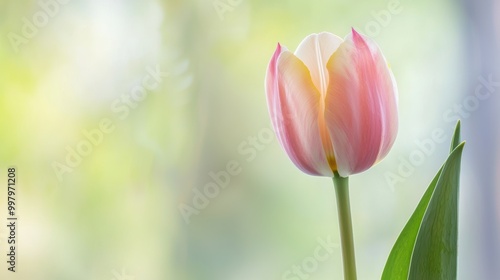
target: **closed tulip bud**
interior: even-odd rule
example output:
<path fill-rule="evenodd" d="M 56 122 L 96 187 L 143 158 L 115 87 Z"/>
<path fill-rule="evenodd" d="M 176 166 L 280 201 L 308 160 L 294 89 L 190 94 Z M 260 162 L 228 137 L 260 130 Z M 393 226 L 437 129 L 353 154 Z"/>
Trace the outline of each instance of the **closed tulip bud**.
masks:
<path fill-rule="evenodd" d="M 394 143 L 398 128 L 397 103 L 397 87 L 392 73 L 382 53 L 374 41 L 358 33 L 354 30 L 344 39 L 330 33 L 312 34 L 305 38 L 294 53 L 279 44 L 269 64 L 266 77 L 266 92 L 268 105 L 273 127 L 280 143 L 294 164 L 303 171 L 312 175 L 333 177 L 335 172 L 344 177 L 365 171 L 385 157 Z"/>

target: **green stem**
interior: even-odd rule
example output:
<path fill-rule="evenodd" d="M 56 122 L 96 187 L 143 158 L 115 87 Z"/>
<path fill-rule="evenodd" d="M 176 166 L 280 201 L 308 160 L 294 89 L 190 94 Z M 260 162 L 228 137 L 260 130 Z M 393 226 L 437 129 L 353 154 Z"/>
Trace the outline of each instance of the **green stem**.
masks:
<path fill-rule="evenodd" d="M 357 280 L 356 271 L 355 254 L 354 245 L 352 225 L 349 196 L 349 189 L 348 178 L 341 177 L 336 171 L 333 178 L 336 193 L 338 214 L 340 230 L 342 249 L 344 276 L 344 280 Z"/>

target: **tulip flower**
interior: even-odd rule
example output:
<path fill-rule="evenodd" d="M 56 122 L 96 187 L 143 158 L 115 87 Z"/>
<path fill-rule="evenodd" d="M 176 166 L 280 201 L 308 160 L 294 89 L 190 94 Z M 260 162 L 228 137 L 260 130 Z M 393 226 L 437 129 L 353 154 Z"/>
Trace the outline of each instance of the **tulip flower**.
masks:
<path fill-rule="evenodd" d="M 305 38 L 293 54 L 279 43 L 268 67 L 266 78 L 266 91 L 269 110 L 273 126 L 280 143 L 295 165 L 304 172 L 312 175 L 333 177 L 335 172 L 344 177 L 365 171 L 385 157 L 394 143 L 398 128 L 397 107 L 397 87 L 390 69 L 382 53 L 374 41 L 358 33 L 354 29 L 344 40 L 330 33 L 312 34 Z"/>
<path fill-rule="evenodd" d="M 330 33 L 312 34 L 305 38 L 293 54 L 279 44 L 269 64 L 266 77 L 266 91 L 268 105 L 273 127 L 280 143 L 295 165 L 304 172 L 312 175 L 333 177 L 336 192 L 345 279 L 350 280 L 356 279 L 355 255 L 349 199 L 348 176 L 365 171 L 385 157 L 394 143 L 398 128 L 397 107 L 397 89 L 395 81 L 387 62 L 375 42 L 353 30 L 344 40 Z"/>

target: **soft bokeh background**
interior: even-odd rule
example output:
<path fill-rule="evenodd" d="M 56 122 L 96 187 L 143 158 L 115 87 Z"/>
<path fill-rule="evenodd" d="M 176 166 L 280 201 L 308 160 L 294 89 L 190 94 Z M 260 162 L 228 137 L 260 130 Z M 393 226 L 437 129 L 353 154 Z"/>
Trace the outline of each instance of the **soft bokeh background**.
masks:
<path fill-rule="evenodd" d="M 500 279 L 500 194 L 499 149 L 500 85 L 491 86 L 491 95 L 483 100 L 472 97 L 481 77 L 500 82 L 500 1 L 430 1 L 348 1 L 178 0 L 174 1 L 46 0 L 49 17 L 38 1 L 1 1 L 0 5 L 0 179 L 5 183 L 8 166 L 18 167 L 18 261 L 16 274 L 6 271 L 6 226 L 0 226 L 0 278 L 29 280 L 130 279 L 247 280 L 302 279 L 285 277 L 286 271 L 312 256 L 320 238 L 339 244 L 336 204 L 330 179 L 307 176 L 294 167 L 271 134 L 263 84 L 266 66 L 278 41 L 293 50 L 309 33 L 328 31 L 344 37 L 352 27 L 376 39 L 391 65 L 400 88 L 400 133 L 393 149 L 383 163 L 350 179 L 359 279 L 379 279 L 391 247 L 436 171 L 445 159 L 455 120 L 460 116 L 467 145 L 464 153 L 460 205 L 459 279 Z M 223 171 L 235 161 L 241 170 L 199 213 L 190 216 L 188 225 L 179 210 L 182 205 L 192 205 L 197 192 L 214 180 L 208 174 Z M 65 164 L 68 149 L 75 149 L 86 139 L 82 131 L 94 131 L 106 117 L 114 128 L 59 180 L 53 164 Z M 152 69 L 157 68 L 169 74 L 143 100 L 132 103 L 127 116 L 111 109 L 125 99 Z M 319 263 L 306 279 L 342 279 L 340 248 L 335 248 L 327 260 Z M 442 130 L 447 138 L 409 170 L 400 171 L 403 163 L 419 150 L 416 142 L 431 138 L 434 130 Z M 0 224 L 6 223 L 6 190 L 0 191 Z M 401 177 L 396 183 L 386 180 L 389 172 Z M 25 27 L 35 20 L 38 26 Z"/>

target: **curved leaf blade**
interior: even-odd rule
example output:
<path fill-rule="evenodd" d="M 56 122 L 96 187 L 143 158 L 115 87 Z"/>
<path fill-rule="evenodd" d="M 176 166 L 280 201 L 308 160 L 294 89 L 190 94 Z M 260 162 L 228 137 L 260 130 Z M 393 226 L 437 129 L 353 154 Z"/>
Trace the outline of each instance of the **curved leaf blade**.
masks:
<path fill-rule="evenodd" d="M 422 219 L 423 219 L 426 210 L 442 171 L 442 167 L 435 176 L 423 196 L 414 212 L 400 234 L 396 242 L 391 251 L 383 272 L 382 280 L 404 280 L 408 279 L 410 264 L 413 251 Z"/>
<path fill-rule="evenodd" d="M 465 143 L 461 143 L 450 155 L 443 168 L 435 189 L 423 218 L 412 255 L 409 275 L 408 279 L 412 280 L 431 279 L 456 279 L 457 267 L 457 249 L 458 227 L 458 204 L 460 172 L 462 151 Z"/>
<path fill-rule="evenodd" d="M 455 128 L 454 133 L 452 137 L 452 140 L 450 149 L 450 153 L 452 153 L 455 148 L 460 144 L 461 140 L 460 134 L 461 132 L 461 124 L 460 120 L 458 120 Z"/>
<path fill-rule="evenodd" d="M 421 245 L 416 245 L 419 232 L 432 197 L 434 197 L 434 193 L 435 191 L 443 170 L 450 161 L 458 161 L 460 164 L 461 152 L 464 144 L 460 149 L 458 159 L 454 159 L 458 156 L 456 154 L 451 160 L 452 154 L 446 161 L 434 177 L 412 215 L 400 234 L 396 242 L 391 251 L 382 275 L 382 280 L 404 280 L 409 279 L 410 272 L 410 268 L 415 247 Z M 460 145 L 460 121 L 458 121 L 452 138 L 450 153 L 454 154 L 454 150 Z M 460 171 L 460 166 L 458 166 L 457 175 Z M 456 190 L 458 196 L 458 183 Z M 416 263 L 414 269 L 419 266 Z M 420 278 L 423 279 L 434 279 L 432 278 Z"/>

